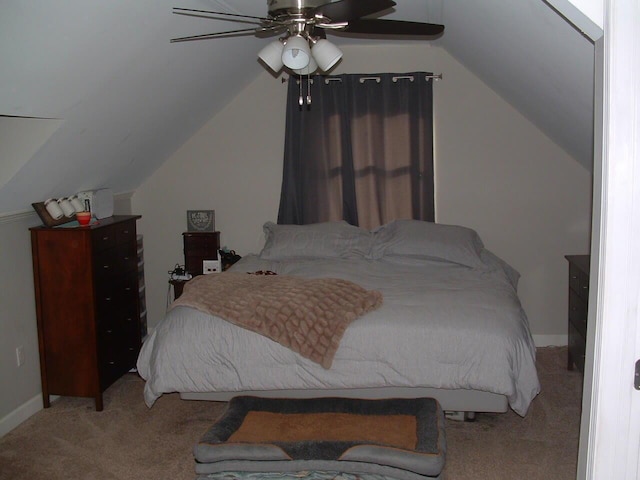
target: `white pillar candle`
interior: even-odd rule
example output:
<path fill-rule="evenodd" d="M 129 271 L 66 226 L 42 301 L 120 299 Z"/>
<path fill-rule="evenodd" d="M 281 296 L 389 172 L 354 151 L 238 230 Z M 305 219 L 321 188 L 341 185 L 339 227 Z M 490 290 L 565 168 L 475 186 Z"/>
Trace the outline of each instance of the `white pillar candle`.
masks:
<path fill-rule="evenodd" d="M 76 195 L 74 195 L 68 198 L 71 204 L 74 208 L 76 212 L 86 211 L 85 210 L 83 203 L 80 201 Z"/>
<path fill-rule="evenodd" d="M 64 213 L 55 199 L 51 198 L 45 201 L 44 204 L 45 208 L 53 220 L 57 220 L 61 218 L 64 214 Z"/>
<path fill-rule="evenodd" d="M 74 216 L 76 211 L 69 200 L 69 199 L 66 198 L 62 198 L 58 200 L 58 203 L 63 212 L 66 217 L 70 217 Z"/>

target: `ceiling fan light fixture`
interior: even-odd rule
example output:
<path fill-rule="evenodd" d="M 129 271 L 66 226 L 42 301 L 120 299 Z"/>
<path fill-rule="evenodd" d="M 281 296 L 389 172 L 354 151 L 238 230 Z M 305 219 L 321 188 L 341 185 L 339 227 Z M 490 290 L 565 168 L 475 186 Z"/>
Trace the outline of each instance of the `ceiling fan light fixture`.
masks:
<path fill-rule="evenodd" d="M 275 72 L 281 71 L 283 64 L 282 57 L 284 46 L 281 41 L 277 40 L 270 43 L 263 48 L 258 54 L 259 59 L 261 60 L 270 68 Z"/>
<path fill-rule="evenodd" d="M 327 40 L 325 39 L 321 39 L 316 41 L 312 48 L 312 54 L 314 58 L 321 70 L 326 71 L 330 69 L 342 58 L 343 54 L 339 48 Z"/>
<path fill-rule="evenodd" d="M 307 66 L 299 69 L 293 69 L 292 71 L 297 74 L 302 76 L 307 75 L 309 75 L 313 73 L 318 69 L 318 65 L 312 56 L 309 58 L 309 62 Z"/>
<path fill-rule="evenodd" d="M 395 0 L 267 0 L 268 10 L 267 16 L 258 16 L 227 12 L 174 7 L 173 13 L 183 15 L 252 24 L 251 28 L 243 28 L 170 39 L 172 43 L 232 36 L 253 35 L 260 37 L 279 34 L 285 35 L 278 41 L 274 41 L 258 52 L 260 62 L 277 74 L 286 66 L 288 71 L 300 74 L 308 74 L 317 70 L 322 73 L 331 71 L 344 55 L 337 46 L 326 40 L 326 33 L 334 31 L 349 35 L 383 35 L 432 39 L 444 31 L 444 25 L 409 21 L 391 20 L 369 17 L 380 12 L 384 16 L 385 11 L 396 5 Z"/>
<path fill-rule="evenodd" d="M 309 64 L 311 57 L 311 53 L 308 42 L 306 39 L 299 35 L 292 35 L 285 42 L 281 57 L 283 64 L 292 70 L 301 69 L 305 68 Z"/>

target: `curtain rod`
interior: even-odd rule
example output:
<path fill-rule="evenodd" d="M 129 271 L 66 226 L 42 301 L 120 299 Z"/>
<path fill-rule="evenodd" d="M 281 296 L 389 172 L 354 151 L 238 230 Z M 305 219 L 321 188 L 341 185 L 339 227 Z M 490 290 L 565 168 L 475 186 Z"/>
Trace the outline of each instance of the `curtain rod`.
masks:
<path fill-rule="evenodd" d="M 403 79 L 408 79 L 413 82 L 415 78 L 413 75 L 400 75 L 392 77 L 392 81 L 396 82 Z M 378 76 L 364 76 L 358 80 L 363 83 L 369 80 L 373 80 L 379 83 L 382 79 Z M 443 73 L 437 74 L 425 75 L 425 80 L 430 80 L 432 79 L 437 81 L 443 79 Z M 339 77 L 333 76 L 327 76 L 323 78 L 326 84 L 332 81 L 336 81 L 340 82 L 343 80 Z M 287 77 L 289 78 L 282 78 L 281 81 L 283 83 L 287 82 L 292 76 Z M 300 82 L 300 78 L 295 78 L 296 82 Z M 310 79 L 310 82 L 313 83 L 314 79 Z"/>

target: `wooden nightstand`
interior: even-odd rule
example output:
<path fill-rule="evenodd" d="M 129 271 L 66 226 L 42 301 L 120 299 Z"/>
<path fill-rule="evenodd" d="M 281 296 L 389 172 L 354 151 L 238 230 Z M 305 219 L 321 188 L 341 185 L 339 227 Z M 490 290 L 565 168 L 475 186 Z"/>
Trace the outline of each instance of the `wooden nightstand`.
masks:
<path fill-rule="evenodd" d="M 572 370 L 574 364 L 582 373 L 584 370 L 586 343 L 587 321 L 589 289 L 590 255 L 567 255 L 565 257 L 569 263 L 568 316 L 568 369 Z"/>
<path fill-rule="evenodd" d="M 218 252 L 220 248 L 220 232 L 184 232 L 183 234 L 185 265 L 185 270 L 193 276 L 195 276 L 203 274 L 203 260 L 216 260 L 218 257 Z"/>
<path fill-rule="evenodd" d="M 190 280 L 184 280 L 173 279 L 169 280 L 169 282 L 172 286 L 174 291 L 174 300 L 178 299 L 181 295 L 183 291 L 184 285 Z"/>

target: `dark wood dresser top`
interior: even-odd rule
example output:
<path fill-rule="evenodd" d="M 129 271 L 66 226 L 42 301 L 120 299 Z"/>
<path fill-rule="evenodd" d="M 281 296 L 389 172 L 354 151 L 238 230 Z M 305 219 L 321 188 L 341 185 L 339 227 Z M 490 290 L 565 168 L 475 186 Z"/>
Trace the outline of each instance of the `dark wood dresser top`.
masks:
<path fill-rule="evenodd" d="M 44 226 L 44 225 L 32 227 L 28 230 L 50 230 L 57 231 L 80 230 L 93 230 L 125 221 L 133 219 L 140 219 L 142 215 L 115 215 L 113 216 L 97 220 L 97 222 L 86 226 L 65 226 L 65 224 L 59 226 L 51 227 Z"/>
<path fill-rule="evenodd" d="M 590 272 L 590 255 L 566 255 L 565 257 L 569 262 L 573 264 L 577 267 L 584 273 L 589 274 Z"/>

